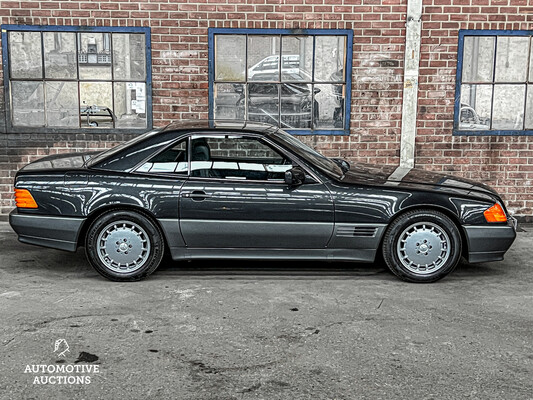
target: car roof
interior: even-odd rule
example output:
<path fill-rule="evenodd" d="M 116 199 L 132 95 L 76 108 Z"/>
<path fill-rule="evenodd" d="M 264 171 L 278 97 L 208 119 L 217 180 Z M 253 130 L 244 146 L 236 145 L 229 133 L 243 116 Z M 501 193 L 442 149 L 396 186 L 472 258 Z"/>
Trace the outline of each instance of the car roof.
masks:
<path fill-rule="evenodd" d="M 236 120 L 182 120 L 178 121 L 175 121 L 169 124 L 160 131 L 161 133 L 170 131 L 193 130 L 198 130 L 221 131 L 235 129 L 264 134 L 272 133 L 278 131 L 278 127 L 265 123 Z"/>
<path fill-rule="evenodd" d="M 174 122 L 161 129 L 155 129 L 96 156 L 88 161 L 86 166 L 118 171 L 125 171 L 137 164 L 150 153 L 155 152 L 157 148 L 175 140 L 179 140 L 184 135 L 188 133 L 199 132 L 199 133 L 212 132 L 228 133 L 228 131 L 236 130 L 245 133 L 253 133 L 265 136 L 279 131 L 279 128 L 270 124 L 237 120 L 182 120 Z"/>

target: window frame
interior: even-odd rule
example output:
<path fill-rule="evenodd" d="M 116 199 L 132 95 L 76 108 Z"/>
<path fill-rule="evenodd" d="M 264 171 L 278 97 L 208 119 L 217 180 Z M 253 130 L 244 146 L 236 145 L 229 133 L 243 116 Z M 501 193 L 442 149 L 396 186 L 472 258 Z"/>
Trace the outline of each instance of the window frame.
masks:
<path fill-rule="evenodd" d="M 153 129 L 152 90 L 151 36 L 151 27 L 118 27 L 114 26 L 104 27 L 87 26 L 29 25 L 3 24 L 1 26 L 3 80 L 4 88 L 6 133 L 87 133 L 96 134 L 123 133 L 144 133 Z M 9 33 L 14 31 L 25 32 L 72 32 L 77 34 L 82 33 L 125 33 L 144 34 L 145 40 L 145 68 L 146 74 L 145 78 L 146 114 L 146 128 L 103 128 L 73 127 L 48 127 L 14 126 L 12 122 L 12 106 L 10 86 L 11 78 L 11 72 L 9 58 Z M 85 81 L 108 82 L 112 85 L 116 82 L 131 82 L 121 79 L 116 80 L 113 75 L 113 67 L 111 67 L 111 79 L 102 79 L 80 80 L 78 71 L 76 79 L 63 79 L 77 83 Z M 45 82 L 49 80 L 55 81 L 61 79 L 48 79 L 43 76 L 39 79 L 16 79 L 12 81 L 36 81 Z M 77 69 L 80 62 L 76 62 Z M 44 64 L 44 52 L 42 55 Z M 41 50 L 43 45 L 41 42 Z"/>
<path fill-rule="evenodd" d="M 286 149 L 282 146 L 263 135 L 250 132 L 214 131 L 197 131 L 193 132 L 189 132 L 185 135 L 181 136 L 159 151 L 151 155 L 139 163 L 128 173 L 157 178 L 170 179 L 175 179 L 220 182 L 247 183 L 283 184 L 287 185 L 283 180 L 277 181 L 249 180 L 207 177 L 201 177 L 191 176 L 192 169 L 190 160 L 188 164 L 187 174 L 170 173 L 164 172 L 138 171 L 142 166 L 151 159 L 171 148 L 183 140 L 187 140 L 187 156 L 189 161 L 192 157 L 192 148 L 191 144 L 193 136 L 239 136 L 245 138 L 253 138 L 266 145 L 287 158 L 292 163 L 301 167 L 314 180 L 303 184 L 314 183 L 323 183 L 318 174 L 300 157 Z"/>
<path fill-rule="evenodd" d="M 533 49 L 533 30 L 504 30 L 459 29 L 457 56 L 457 65 L 454 104 L 453 135 L 460 136 L 533 136 L 533 129 L 509 130 L 460 130 L 461 106 L 461 96 L 463 63 L 465 38 L 473 36 L 482 37 L 495 37 L 495 38 L 508 36 L 517 37 L 530 37 L 530 48 L 528 57 L 527 74 L 525 82 L 523 83 L 526 87 L 525 94 L 525 105 L 527 105 L 527 99 L 529 80 L 529 70 Z M 494 82 L 494 75 L 495 73 L 493 65 L 493 80 L 487 83 L 493 87 L 500 84 L 506 85 L 506 82 Z M 496 63 L 497 52 L 497 44 L 496 42 L 493 62 Z M 492 102 L 494 99 L 494 88 L 492 94 Z M 493 117 L 493 110 L 491 113 L 491 122 Z M 533 86 L 533 81 L 530 85 Z"/>
<path fill-rule="evenodd" d="M 259 143 L 269 148 L 289 161 L 290 161 L 291 165 L 295 162 L 293 159 L 269 142 L 263 137 L 259 135 L 255 135 L 247 133 L 236 133 L 234 134 L 226 132 L 220 133 L 215 132 L 211 133 L 193 133 L 189 135 L 188 140 L 189 140 L 188 145 L 190 161 L 188 167 L 188 173 L 189 179 L 193 179 L 212 180 L 228 182 L 252 182 L 256 183 L 260 182 L 265 183 L 275 183 L 277 184 L 284 183 L 284 179 L 261 180 L 259 179 L 246 179 L 224 178 L 208 177 L 194 176 L 192 166 L 193 161 L 192 158 L 192 141 L 197 138 L 224 138 L 228 136 L 233 136 L 233 139 L 238 139 L 255 140 Z"/>
<path fill-rule="evenodd" d="M 265 29 L 231 28 L 208 28 L 208 72 L 209 90 L 208 109 L 209 120 L 215 120 L 214 115 L 214 86 L 216 82 L 215 77 L 215 46 L 214 39 L 215 35 L 239 35 L 278 36 L 346 36 L 346 44 L 345 55 L 346 59 L 345 70 L 345 86 L 346 86 L 344 102 L 344 124 L 343 128 L 337 129 L 286 129 L 281 127 L 284 131 L 294 135 L 350 135 L 350 129 L 352 82 L 353 44 L 353 30 L 345 29 Z M 313 44 L 313 62 L 315 50 Z M 252 81 L 245 80 L 245 85 Z M 282 63 L 282 59 L 280 56 L 280 67 Z M 271 82 L 276 85 L 279 83 Z"/>

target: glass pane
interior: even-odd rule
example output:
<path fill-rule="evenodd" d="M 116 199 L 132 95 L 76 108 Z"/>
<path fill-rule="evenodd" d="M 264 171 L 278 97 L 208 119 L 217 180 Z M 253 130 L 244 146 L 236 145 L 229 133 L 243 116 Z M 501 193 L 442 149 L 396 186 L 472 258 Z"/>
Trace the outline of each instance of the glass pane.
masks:
<path fill-rule="evenodd" d="M 493 121 L 492 128 L 496 130 L 523 130 L 523 125 L 525 98 L 525 85 L 495 85 L 494 90 Z"/>
<path fill-rule="evenodd" d="M 258 36 L 254 35 L 248 37 L 248 81 L 279 81 L 279 66 L 280 36 Z"/>
<path fill-rule="evenodd" d="M 496 67 L 495 82 L 525 82 L 526 78 L 529 44 L 529 37 L 521 37 L 501 36 L 503 37 L 498 37 L 496 59 Z"/>
<path fill-rule="evenodd" d="M 113 123 L 115 119 L 115 115 L 112 109 L 112 84 L 109 82 L 80 82 L 80 108 L 81 126 L 86 127 L 113 128 Z"/>
<path fill-rule="evenodd" d="M 278 84 L 258 83 L 250 83 L 248 86 L 248 107 L 247 120 L 268 123 L 279 127 L 279 105 Z"/>
<path fill-rule="evenodd" d="M 42 63 L 41 40 L 41 36 L 40 32 L 9 32 L 9 58 L 12 78 L 42 78 Z"/>
<path fill-rule="evenodd" d="M 138 172 L 147 172 L 170 173 L 187 174 L 188 172 L 187 140 L 183 140 L 169 149 L 166 150 L 154 157 L 137 169 Z"/>
<path fill-rule="evenodd" d="M 292 168 L 290 161 L 268 146 L 256 139 L 234 137 L 226 138 L 201 137 L 192 139 L 191 175 L 196 176 L 229 179 L 256 180 L 282 180 L 286 170 Z"/>
<path fill-rule="evenodd" d="M 46 106 L 47 126 L 54 127 L 79 127 L 78 83 L 76 82 L 49 81 L 45 83 L 46 99 Z"/>
<path fill-rule="evenodd" d="M 214 84 L 214 118 L 216 119 L 245 120 L 245 103 L 244 84 L 233 84 L 225 83 L 223 84 Z"/>
<path fill-rule="evenodd" d="M 75 43 L 76 37 L 75 33 L 59 32 L 43 32 L 43 41 L 45 57 L 45 74 L 46 78 L 77 79 L 76 41 Z"/>
<path fill-rule="evenodd" d="M 215 35 L 215 80 L 240 81 L 245 81 L 246 47 L 246 36 L 242 35 Z"/>
<path fill-rule="evenodd" d="M 528 85 L 527 94 L 526 116 L 525 117 L 525 129 L 533 129 L 533 85 Z"/>
<path fill-rule="evenodd" d="M 282 41 L 282 81 L 304 81 L 311 82 L 312 78 L 313 56 L 313 38 L 309 36 L 283 36 Z"/>
<path fill-rule="evenodd" d="M 335 82 L 344 81 L 346 37 L 344 36 L 316 36 L 315 39 L 316 43 L 315 54 L 315 81 Z"/>
<path fill-rule="evenodd" d="M 467 36 L 464 41 L 462 80 L 464 82 L 492 82 L 493 78 L 493 73 L 495 37 L 477 37 Z"/>
<path fill-rule="evenodd" d="M 303 128 L 310 129 L 312 120 L 312 100 L 311 84 L 303 84 L 287 83 L 281 85 L 281 127 L 289 129 L 301 129 Z M 319 110 L 315 102 L 315 111 Z"/>
<path fill-rule="evenodd" d="M 490 119 L 492 104 L 492 85 L 473 85 L 463 84 L 461 88 L 461 98 L 460 117 L 459 130 L 490 130 Z"/>
<path fill-rule="evenodd" d="M 12 114 L 13 126 L 44 126 L 45 121 L 44 114 L 44 99 L 43 82 L 29 82 L 13 81 L 11 84 L 12 106 Z"/>
<path fill-rule="evenodd" d="M 145 43 L 145 34 L 121 34 L 113 33 L 113 53 L 114 75 L 114 80 L 131 80 L 144 81 L 146 76 Z"/>
<path fill-rule="evenodd" d="M 146 90 L 144 82 L 114 82 L 114 113 L 116 117 L 116 128 L 142 128 L 146 127 Z"/>
<path fill-rule="evenodd" d="M 315 129 L 341 129 L 344 125 L 344 119 L 345 85 L 318 84 L 313 86 L 315 94 L 314 111 Z"/>
<path fill-rule="evenodd" d="M 111 79 L 111 58 L 110 41 L 111 37 L 110 33 L 103 33 L 94 32 L 90 33 L 78 33 L 78 51 L 79 73 L 80 79 Z"/>

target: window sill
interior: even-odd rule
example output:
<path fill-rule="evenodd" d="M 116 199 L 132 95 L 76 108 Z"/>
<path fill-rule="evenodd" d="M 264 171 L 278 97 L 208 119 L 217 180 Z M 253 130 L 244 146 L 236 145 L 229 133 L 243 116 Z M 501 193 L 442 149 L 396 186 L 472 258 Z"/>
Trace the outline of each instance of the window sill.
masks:
<path fill-rule="evenodd" d="M 286 132 L 294 135 L 311 136 L 318 135 L 335 136 L 333 135 L 342 136 L 346 136 L 350 134 L 350 129 L 333 129 L 329 130 L 325 129 L 313 130 L 296 130 L 281 128 Z"/>
<path fill-rule="evenodd" d="M 113 129 L 105 128 L 55 128 L 33 127 L 9 127 L 4 134 L 69 134 L 73 135 L 78 134 L 141 134 L 149 131 L 153 128 L 139 128 L 135 129 L 129 128 L 117 128 Z"/>
<path fill-rule="evenodd" d="M 453 129 L 453 136 L 533 136 L 533 130 L 485 130 L 473 131 L 461 130 Z"/>

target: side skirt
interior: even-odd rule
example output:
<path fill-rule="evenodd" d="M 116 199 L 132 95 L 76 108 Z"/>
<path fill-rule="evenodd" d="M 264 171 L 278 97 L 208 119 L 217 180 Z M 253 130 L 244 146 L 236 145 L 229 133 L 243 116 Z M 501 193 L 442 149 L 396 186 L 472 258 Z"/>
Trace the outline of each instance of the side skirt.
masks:
<path fill-rule="evenodd" d="M 199 249 L 179 247 L 171 247 L 170 250 L 173 260 L 216 259 L 229 259 L 270 260 L 311 260 L 334 261 L 374 262 L 376 254 L 376 249 L 275 249 L 253 248 L 244 249 L 234 248 Z"/>

